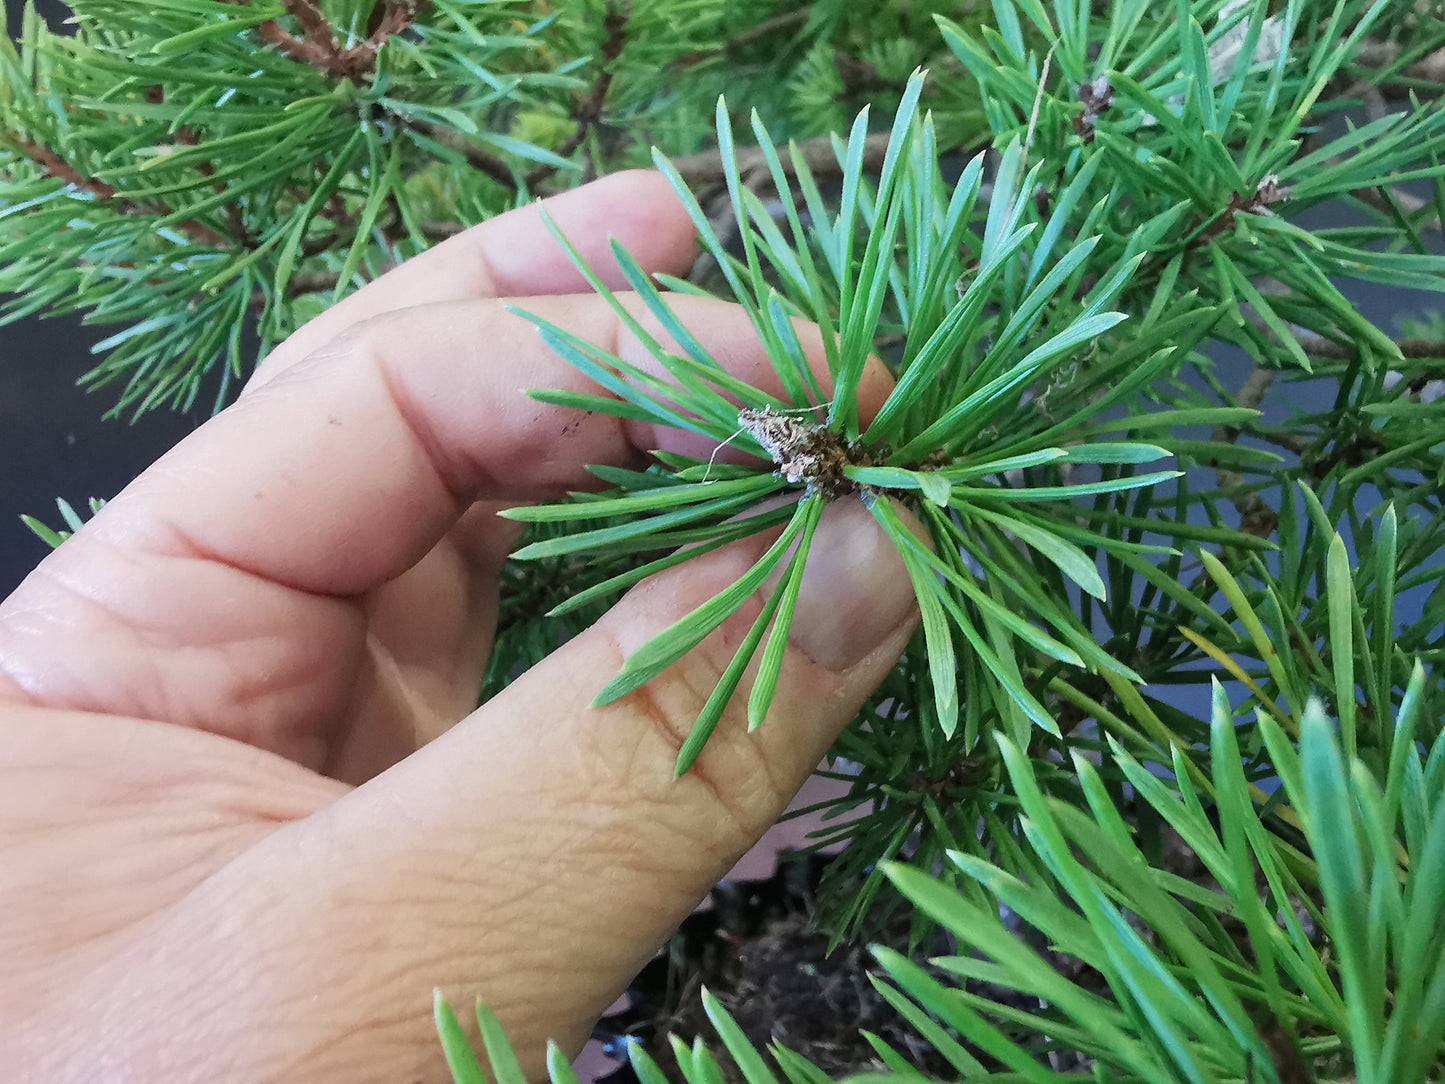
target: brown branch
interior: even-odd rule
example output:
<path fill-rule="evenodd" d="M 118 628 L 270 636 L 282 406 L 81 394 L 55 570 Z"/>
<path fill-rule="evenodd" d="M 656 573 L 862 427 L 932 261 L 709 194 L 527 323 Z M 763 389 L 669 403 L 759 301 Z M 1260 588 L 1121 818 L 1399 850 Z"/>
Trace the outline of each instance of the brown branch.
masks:
<path fill-rule="evenodd" d="M 1207 245 L 1234 227 L 1237 214 L 1269 214 L 1268 207 L 1289 197 L 1290 189 L 1280 185 L 1276 176 L 1272 172 L 1260 180 L 1254 193 L 1250 196 L 1234 193 L 1224 211 L 1213 220 L 1194 240 L 1193 245 L 1198 246 Z"/>
<path fill-rule="evenodd" d="M 283 0 L 283 5 L 291 16 L 297 20 L 307 41 L 311 42 L 322 48 L 327 48 L 334 51 L 338 48 L 333 29 L 316 4 L 309 0 Z"/>
<path fill-rule="evenodd" d="M 255 29 L 261 39 L 293 59 L 306 64 L 331 77 L 342 74 L 333 69 L 334 56 L 332 52 L 309 41 L 294 37 L 272 19 L 258 25 Z"/>
<path fill-rule="evenodd" d="M 721 185 L 714 184 L 708 189 L 697 193 L 700 206 L 703 211 L 710 230 L 724 249 L 730 244 L 737 232 L 738 225 L 729 194 Z M 701 248 L 687 276 L 687 281 L 700 285 L 707 285 L 709 281 L 719 270 L 719 263 L 708 248 Z M 741 177 L 744 186 L 755 190 L 762 175 L 756 170 Z"/>
<path fill-rule="evenodd" d="M 92 178 L 84 177 L 54 151 L 41 145 L 15 137 L 6 140 L 22 154 L 40 166 L 48 175 L 69 185 L 87 192 L 102 200 L 109 200 L 116 197 L 118 191 L 108 183 Z"/>
<path fill-rule="evenodd" d="M 368 44 L 375 50 L 380 48 L 390 37 L 402 33 L 410 27 L 419 13 L 426 8 L 428 0 L 384 0 L 373 8 L 370 24 L 368 28 Z"/>
<path fill-rule="evenodd" d="M 1391 206 L 1378 188 L 1363 188 L 1352 190 L 1351 195 L 1362 202 L 1380 211 L 1387 213 L 1393 213 Z M 1400 209 L 1407 214 L 1413 214 L 1426 206 L 1429 201 L 1409 193 L 1396 191 L 1391 188 L 1390 195 Z M 1437 218 L 1432 216 L 1430 221 L 1420 224 L 1427 227 L 1432 225 L 1438 228 L 1445 228 L 1445 223 L 1441 223 Z"/>
<path fill-rule="evenodd" d="M 334 290 L 339 280 L 339 274 L 335 272 L 310 272 L 293 275 L 287 282 L 286 293 L 288 297 L 297 297 L 312 293 Z M 255 310 L 264 309 L 267 302 L 266 291 L 258 289 L 251 296 L 250 307 Z"/>
<path fill-rule="evenodd" d="M 1301 456 L 1313 446 L 1313 442 L 1306 437 L 1293 433 L 1287 433 L 1260 431 L 1256 435 L 1261 439 Z"/>
<path fill-rule="evenodd" d="M 1339 343 L 1321 336 L 1300 336 L 1296 339 L 1307 355 L 1334 360 L 1355 360 L 1359 355 L 1358 350 L 1351 345 Z M 1394 340 L 1402 357 L 1410 359 L 1445 359 L 1445 342 L 1423 339 L 1406 339 Z"/>
<path fill-rule="evenodd" d="M 233 237 L 248 248 L 252 246 L 252 238 L 245 224 L 239 201 L 233 199 L 227 201 L 223 206 L 227 227 Z M 200 139 L 194 129 L 184 125 L 176 129 L 176 143 L 181 146 L 194 147 L 199 145 Z M 210 161 L 202 161 L 196 164 L 196 170 L 204 177 L 211 178 L 215 173 L 215 167 Z M 163 95 L 160 87 L 152 87 L 147 90 L 147 99 L 158 103 Z M 212 186 L 213 190 L 219 194 L 224 194 L 227 190 L 227 185 L 222 181 L 215 181 Z"/>
<path fill-rule="evenodd" d="M 771 17 L 737 34 L 716 49 L 696 51 L 679 56 L 673 63 L 673 67 L 688 68 L 716 57 L 725 57 L 742 50 L 777 33 L 800 27 L 805 24 L 810 13 L 810 8 L 805 6 L 796 10 Z"/>
<path fill-rule="evenodd" d="M 1233 498 L 1233 503 L 1240 516 L 1240 531 L 1267 539 L 1274 533 L 1278 525 L 1278 515 L 1257 492 L 1249 492 Z M 1253 410 L 1258 408 L 1273 382 L 1274 373 L 1256 364 L 1234 398 L 1237 406 Z M 1239 472 L 1216 465 L 1215 469 L 1220 489 L 1230 489 L 1244 485 L 1243 475 Z M 1233 444 L 1241 434 L 1240 428 L 1229 426 L 1217 426 L 1213 434 L 1214 443 Z"/>
<path fill-rule="evenodd" d="M 725 179 L 721 152 L 713 150 L 675 158 L 670 162 L 684 181 L 694 188 Z M 797 143 L 799 153 L 810 173 L 817 179 L 829 179 L 841 175 L 842 167 L 833 153 L 832 136 L 819 136 Z M 862 166 L 866 170 L 881 169 L 889 141 L 889 132 L 879 132 L 866 136 Z M 745 174 L 757 169 L 767 170 L 766 158 L 756 146 L 738 149 L 735 154 L 739 173 Z M 791 155 L 779 155 L 785 175 L 794 176 L 795 170 Z"/>
<path fill-rule="evenodd" d="M 472 166 L 508 188 L 515 188 L 517 181 L 514 173 L 500 157 L 454 130 L 432 123 L 411 123 L 411 127 L 446 148 L 462 154 Z"/>
<path fill-rule="evenodd" d="M 368 39 L 348 48 L 341 48 L 334 29 L 312 0 L 283 0 L 288 14 L 294 18 L 303 31 L 300 39 L 284 29 L 273 19 L 256 26 L 258 36 L 291 58 L 309 65 L 329 78 L 365 81 L 374 73 L 378 51 L 390 37 L 406 30 L 425 5 L 426 0 L 382 0 L 373 11 Z"/>
<path fill-rule="evenodd" d="M 67 185 L 88 193 L 100 201 L 112 202 L 120 214 L 143 216 L 165 216 L 174 213 L 164 201 L 148 204 L 123 195 L 113 186 L 101 180 L 82 176 L 71 164 L 50 148 L 12 136 L 0 138 L 36 164 L 49 176 Z M 195 219 L 186 219 L 176 223 L 176 228 L 199 244 L 220 248 L 229 248 L 232 242 L 211 227 Z"/>
<path fill-rule="evenodd" d="M 608 2 L 603 24 L 604 39 L 599 52 L 599 75 L 587 96 L 580 101 L 574 113 L 576 125 L 573 132 L 553 152 L 565 159 L 580 147 L 589 131 L 601 118 L 605 101 L 613 79 L 612 66 L 620 55 L 625 43 L 625 30 L 631 9 Z M 529 190 L 556 172 L 558 167 L 543 163 L 526 174 L 525 182 Z"/>

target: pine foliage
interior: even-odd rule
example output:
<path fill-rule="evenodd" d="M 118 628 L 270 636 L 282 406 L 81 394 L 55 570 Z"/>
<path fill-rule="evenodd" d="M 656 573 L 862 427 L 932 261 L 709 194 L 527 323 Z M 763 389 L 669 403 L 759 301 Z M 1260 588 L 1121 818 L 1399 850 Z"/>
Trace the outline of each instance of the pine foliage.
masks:
<path fill-rule="evenodd" d="M 658 455 L 646 471 L 594 467 L 601 490 L 509 514 L 530 528 L 508 571 L 489 694 L 645 576 L 760 530 L 782 531 L 748 574 L 631 655 L 598 702 L 626 696 L 684 655 L 774 577 L 763 608 L 680 751 L 685 772 L 736 695 L 752 726 L 788 726 L 769 711 L 811 538 L 828 501 L 861 499 L 900 551 L 923 613 L 919 634 L 832 753 L 848 795 L 827 805 L 817 848 L 848 844 L 831 866 L 818 918 L 842 941 L 911 914 L 914 948 L 946 937 L 953 950 L 925 968 L 912 952 L 879 951 L 879 989 L 964 1079 L 1410 1082 L 1444 1073 L 1442 626 L 1444 622 L 1445 344 L 1437 314 L 1391 335 L 1354 310 L 1350 280 L 1445 290 L 1445 117 L 1428 61 L 1445 42 L 1440 19 L 1388 1 L 1000 0 L 962 20 L 956 5 L 580 0 L 564 4 L 435 0 L 423 6 L 77 0 L 78 35 L 63 39 L 27 16 L 20 47 L 0 54 L 0 287 L 19 293 L 8 312 L 81 308 L 120 326 L 91 381 L 115 384 L 121 410 L 190 403 L 210 378 L 222 403 L 253 356 L 320 308 L 453 229 L 602 171 L 654 161 L 692 214 L 704 253 L 689 278 L 649 277 L 619 248 L 613 253 L 662 338 L 592 279 L 657 362 L 658 377 L 533 316 L 546 343 L 600 386 L 596 394 L 535 389 L 542 401 L 678 426 L 753 457 Z M 776 369 L 771 390 L 739 382 L 672 315 L 673 293 L 716 295 L 745 307 Z M 711 1001 L 721 1047 L 743 1080 L 772 1084 L 776 1072 Z M 450 1009 L 438 1002 L 438 1028 L 457 1080 L 485 1080 Z M 857 402 L 859 374 L 877 356 L 897 381 L 876 415 Z M 521 1079 L 495 1019 L 478 1016 L 494 1078 Z M 692 1084 L 723 1079 L 712 1052 L 677 1042 L 679 1072 Z M 829 384 L 804 363 L 794 319 L 822 327 Z M 799 1053 L 775 1048 L 771 1057 L 790 1082 L 822 1078 Z M 1241 385 L 1214 360 L 1220 346 L 1241 350 L 1254 368 Z M 1327 409 L 1293 408 L 1293 383 L 1329 385 Z M 1360 225 L 1320 227 L 1313 211 L 1327 202 L 1353 210 Z M 917 1077 L 904 1054 L 875 1042 L 880 1072 Z M 634 1048 L 639 1078 L 664 1080 L 661 1068 Z M 552 1080 L 574 1079 L 553 1050 Z"/>
<path fill-rule="evenodd" d="M 542 321 L 542 336 L 610 395 L 534 392 L 547 401 L 658 421 L 754 452 L 762 468 L 665 458 L 649 473 L 597 472 L 614 490 L 508 514 L 531 523 L 576 526 L 522 548 L 519 561 L 586 553 L 599 581 L 560 602 L 555 613 L 614 594 L 647 574 L 748 531 L 786 526 L 749 575 L 634 653 L 597 701 L 608 702 L 650 680 L 736 611 L 773 569 L 783 574 L 679 755 L 679 772 L 698 754 L 754 655 L 762 662 L 746 707 L 751 725 L 763 726 L 811 530 L 824 501 L 861 496 L 905 557 L 924 619 L 904 659 L 835 749 L 852 793 L 827 811 L 840 822 L 817 845 L 850 844 L 831 876 L 828 917 L 840 936 L 864 933 L 894 905 L 881 869 L 907 852 L 924 869 L 952 849 L 988 858 L 1016 822 L 995 740 L 1002 735 L 1052 774 L 1130 704 L 1148 739 L 1207 774 L 1209 722 L 1181 708 L 1169 688 L 1204 683 L 1219 668 L 1268 705 L 1301 705 L 1318 688 L 1345 700 L 1317 643 L 1332 628 L 1311 541 L 1346 520 L 1362 567 L 1373 567 L 1384 509 L 1414 537 L 1377 589 L 1392 598 L 1371 603 L 1373 642 L 1360 637 L 1382 706 L 1400 697 L 1409 658 L 1438 659 L 1439 592 L 1419 619 L 1391 635 L 1395 591 L 1439 583 L 1441 409 L 1418 400 L 1419 376 L 1439 369 L 1360 317 L 1339 290 L 1348 277 L 1440 289 L 1445 260 L 1424 250 L 1421 228 L 1440 208 L 1393 213 L 1395 178 L 1436 178 L 1445 113 L 1419 107 L 1302 147 L 1319 100 L 1381 9 L 1342 4 L 1266 18 L 1263 7 L 1235 9 L 1206 38 L 1196 17 L 1146 21 L 1143 4 L 1058 33 L 1038 14 L 1045 61 L 1025 59 L 1023 23 L 1003 17 L 979 38 L 941 19 L 943 35 L 984 87 L 998 158 L 986 191 L 982 155 L 945 182 L 920 78 L 909 81 L 876 176 L 865 161 L 866 116 L 835 147 L 843 184 L 835 207 L 825 202 L 803 155 L 777 150 L 758 117 L 751 122 L 782 205 L 774 215 L 728 165 L 735 143 L 728 110 L 716 114 L 734 223 L 720 231 L 660 154 L 718 267 L 724 296 L 746 305 L 776 364 L 782 397 L 737 383 L 671 317 L 664 292 L 634 268 L 629 282 L 683 352 L 662 346 L 613 301 L 671 379 L 656 379 Z M 1328 375 L 1339 383 L 1335 409 L 1266 426 L 1258 409 L 1269 381 Z M 1322 200 L 1383 192 L 1366 228 L 1307 230 L 1291 220 Z M 866 425 L 850 395 L 867 356 L 888 342 L 898 385 Z M 823 326 L 835 395 L 812 385 L 788 320 L 797 315 Z M 1243 348 L 1257 365 L 1243 389 L 1224 388 L 1202 346 L 1213 339 Z M 802 494 L 798 503 L 738 519 L 742 510 L 785 489 Z M 922 544 L 896 513 L 909 507 L 930 535 Z M 1241 612 L 1239 628 L 1218 616 L 1223 605 Z"/>
<path fill-rule="evenodd" d="M 77 0 L 72 35 L 51 30 L 28 6 L 14 41 L 0 41 L 0 290 L 18 294 L 0 316 L 83 310 L 91 322 L 121 327 L 94 348 L 105 357 L 85 381 L 112 389 L 117 412 L 190 406 L 202 395 L 223 406 L 259 357 L 320 309 L 442 237 L 538 195 L 647 159 L 651 145 L 682 154 L 712 141 L 712 105 L 723 86 L 764 109 L 788 135 L 811 136 L 871 98 L 892 102 L 911 69 L 944 52 L 922 3 L 901 16 L 886 6 L 697 0 L 576 0 L 560 5 L 497 0 L 268 0 L 238 6 L 223 0 Z M 777 82 L 776 72 L 802 57 L 848 58 L 860 75 L 834 97 Z M 966 101 L 950 107 L 958 132 L 977 130 L 962 123 Z M 852 57 L 856 47 L 886 63 Z"/>

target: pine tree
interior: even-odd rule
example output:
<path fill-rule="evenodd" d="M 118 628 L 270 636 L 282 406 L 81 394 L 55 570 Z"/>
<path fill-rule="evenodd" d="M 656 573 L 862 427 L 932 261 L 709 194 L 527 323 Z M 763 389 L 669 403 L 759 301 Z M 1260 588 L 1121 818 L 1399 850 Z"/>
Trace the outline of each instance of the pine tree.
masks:
<path fill-rule="evenodd" d="M 755 656 L 760 666 L 746 707 L 753 725 L 787 726 L 768 712 L 813 527 L 828 501 L 861 500 L 897 545 L 924 619 L 898 666 L 834 748 L 834 774 L 849 785 L 817 847 L 848 844 L 825 874 L 817 920 L 835 943 L 879 940 L 872 982 L 960 1078 L 1400 1082 L 1438 1079 L 1445 1067 L 1445 695 L 1440 676 L 1445 527 L 1445 340 L 1437 315 L 1393 335 L 1357 314 L 1341 287 L 1350 280 L 1443 290 L 1445 23 L 1435 11 L 1381 0 L 997 2 L 960 18 L 957 4 L 691 0 L 381 1 L 75 0 L 76 36 L 57 36 L 31 13 L 0 58 L 0 288 L 16 293 L 5 314 L 76 310 L 119 327 L 90 383 L 113 388 L 117 412 L 229 399 L 259 354 L 327 304 L 463 226 L 614 169 L 653 162 L 692 212 L 703 254 L 688 278 L 648 277 L 618 249 L 631 288 L 676 342 L 653 340 L 593 276 L 669 377 L 657 378 L 535 316 L 541 335 L 603 393 L 534 391 L 540 400 L 679 426 L 754 455 L 754 465 L 660 454 L 647 470 L 595 469 L 602 490 L 509 514 L 531 526 L 505 575 L 502 626 L 485 696 L 644 576 L 751 532 L 782 527 L 780 539 L 745 577 L 629 657 L 599 703 L 645 685 L 782 572 L 678 758 L 685 773 Z M 667 299 L 676 292 L 712 294 L 745 306 L 774 363 L 782 396 L 737 382 L 674 318 Z M 737 1079 L 776 1079 L 720 1000 L 703 1002 Z M 882 356 L 898 382 L 877 416 L 861 419 L 854 392 L 868 357 Z M 822 326 L 833 393 L 802 364 L 793 317 Z M 457 1080 L 484 1080 L 448 1006 L 437 1022 Z M 497 1080 L 521 1079 L 493 1017 L 477 1011 Z M 677 1043 L 678 1070 L 692 1084 L 720 1079 L 713 1054 Z M 1289 411 L 1291 381 L 1330 381 L 1329 410 Z M 1254 368 L 1232 388 L 1210 356 L 1219 343 L 1244 351 Z M 870 1036 L 878 1072 L 919 1077 L 908 1054 Z M 1322 229 L 1303 216 L 1327 201 L 1347 204 L 1363 224 Z M 774 1048 L 776 1067 L 793 1082 L 821 1079 L 799 1052 Z M 631 1048 L 640 1079 L 664 1079 L 654 1058 Z M 1208 694 L 1201 711 L 1181 707 L 1180 687 Z M 553 1081 L 574 1079 L 554 1050 Z"/>

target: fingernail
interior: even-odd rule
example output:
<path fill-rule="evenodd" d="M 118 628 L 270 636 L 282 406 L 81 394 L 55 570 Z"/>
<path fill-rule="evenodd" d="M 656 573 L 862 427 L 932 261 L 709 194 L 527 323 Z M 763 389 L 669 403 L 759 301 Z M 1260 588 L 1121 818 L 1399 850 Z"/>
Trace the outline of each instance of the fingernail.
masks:
<path fill-rule="evenodd" d="M 890 539 L 857 497 L 844 497 L 832 503 L 823 513 L 811 543 L 790 633 L 790 642 L 819 665 L 833 671 L 845 671 L 881 646 L 900 625 L 914 617 L 917 611 L 912 586 L 903 563 Z"/>

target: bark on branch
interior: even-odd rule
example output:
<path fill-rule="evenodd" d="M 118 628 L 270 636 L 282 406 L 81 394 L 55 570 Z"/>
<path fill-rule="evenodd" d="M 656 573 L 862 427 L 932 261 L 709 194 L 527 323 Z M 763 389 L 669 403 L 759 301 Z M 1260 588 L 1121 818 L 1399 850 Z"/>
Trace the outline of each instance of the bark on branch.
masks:
<path fill-rule="evenodd" d="M 1355 360 L 1359 355 L 1358 350 L 1350 345 L 1339 343 L 1321 336 L 1300 336 L 1297 340 L 1307 355 L 1335 360 Z M 1406 338 L 1394 341 L 1404 359 L 1445 359 L 1445 342 L 1423 339 Z"/>
<path fill-rule="evenodd" d="M 71 187 L 90 194 L 94 199 L 112 203 L 121 214 L 131 215 L 162 216 L 173 214 L 172 209 L 163 201 L 147 203 L 128 197 L 109 183 L 90 177 L 85 177 L 60 155 L 50 148 L 37 143 L 11 136 L 2 139 L 25 157 L 35 163 L 49 176 Z M 229 248 L 233 242 L 211 227 L 195 219 L 186 219 L 176 223 L 176 229 L 199 244 L 220 248 Z"/>
<path fill-rule="evenodd" d="M 565 159 L 578 149 L 591 129 L 601 118 L 605 101 L 613 79 L 613 65 L 620 55 L 625 43 L 625 31 L 630 9 L 609 2 L 603 24 L 604 37 L 598 56 L 598 76 L 591 90 L 578 104 L 573 114 L 576 125 L 573 131 L 553 152 Z M 542 163 L 526 175 L 526 184 L 530 190 L 557 171 L 558 167 Z"/>
<path fill-rule="evenodd" d="M 367 39 L 344 49 L 340 44 L 334 29 L 312 0 L 284 0 L 287 13 L 295 19 L 302 32 L 300 37 L 294 36 L 273 19 L 260 24 L 255 29 L 261 39 L 297 61 L 307 64 L 329 78 L 365 81 L 374 73 L 379 49 L 390 37 L 406 30 L 425 5 L 426 0 L 382 0 L 373 11 Z"/>
<path fill-rule="evenodd" d="M 463 155 L 470 165 L 511 189 L 517 185 L 516 175 L 500 157 L 456 131 L 437 124 L 424 123 L 411 125 L 414 129 L 444 147 Z"/>
<path fill-rule="evenodd" d="M 1257 492 L 1249 492 L 1232 499 L 1240 518 L 1240 531 L 1266 539 L 1273 535 L 1278 525 L 1278 515 Z M 1274 373 L 1256 364 L 1235 396 L 1236 405 L 1250 409 L 1258 409 L 1274 380 Z M 1215 469 L 1220 489 L 1231 489 L 1245 485 L 1240 472 L 1217 465 Z M 1233 444 L 1242 432 L 1236 427 L 1218 426 L 1213 433 L 1213 440 L 1218 443 Z"/>

